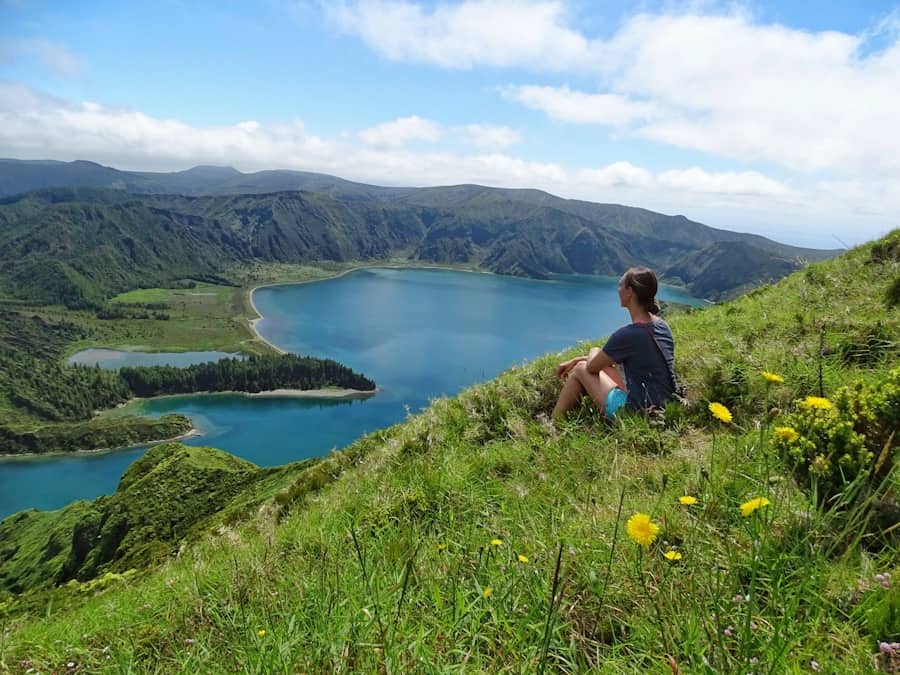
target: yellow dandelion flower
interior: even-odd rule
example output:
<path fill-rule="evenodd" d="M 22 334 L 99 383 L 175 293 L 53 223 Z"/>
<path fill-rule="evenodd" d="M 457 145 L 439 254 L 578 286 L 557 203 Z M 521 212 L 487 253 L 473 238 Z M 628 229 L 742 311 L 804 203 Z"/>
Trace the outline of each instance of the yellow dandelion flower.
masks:
<path fill-rule="evenodd" d="M 679 500 L 680 504 L 687 506 L 693 505 L 697 503 L 697 499 L 691 495 L 680 496 Z"/>
<path fill-rule="evenodd" d="M 808 407 L 823 410 L 828 410 L 832 408 L 832 403 L 827 398 L 814 396 L 807 396 L 804 400 L 804 404 Z"/>
<path fill-rule="evenodd" d="M 659 530 L 659 526 L 652 522 L 651 518 L 648 514 L 642 513 L 636 513 L 628 519 L 626 526 L 626 530 L 629 537 L 638 544 L 648 548 L 658 535 Z"/>
<path fill-rule="evenodd" d="M 262 638 L 263 637 L 266 635 L 266 630 L 264 629 L 259 629 L 257 632 L 258 637 Z"/>
<path fill-rule="evenodd" d="M 799 437 L 799 433 L 793 428 L 789 426 L 780 426 L 774 428 L 774 434 L 776 439 L 790 443 L 796 441 Z"/>
<path fill-rule="evenodd" d="M 439 543 L 437 546 L 438 551 L 442 551 L 446 549 L 446 544 L 444 543 Z"/>
<path fill-rule="evenodd" d="M 748 517 L 754 513 L 757 510 L 770 504 L 770 501 L 764 497 L 758 497 L 744 503 L 740 506 L 741 512 L 744 517 Z"/>
<path fill-rule="evenodd" d="M 483 590 L 482 594 L 483 598 L 487 599 L 488 598 L 492 595 L 493 591 L 492 587 L 487 587 Z"/>
<path fill-rule="evenodd" d="M 732 423 L 732 414 L 727 407 L 720 403 L 716 402 L 713 402 L 709 404 L 708 408 L 711 414 L 717 419 L 725 423 Z"/>
<path fill-rule="evenodd" d="M 501 546 L 504 542 L 502 540 L 498 538 L 494 538 L 490 542 L 492 546 L 497 547 Z"/>
<path fill-rule="evenodd" d="M 524 564 L 529 562 L 529 558 L 524 555 L 520 554 L 517 556 L 519 562 Z"/>
<path fill-rule="evenodd" d="M 771 383 L 782 383 L 785 381 L 783 377 L 777 374 L 765 370 L 761 372 L 762 377 L 767 381 Z"/>
<path fill-rule="evenodd" d="M 673 550 L 668 551 L 663 554 L 665 558 L 671 561 L 676 561 L 681 560 L 683 556 L 680 552 Z"/>

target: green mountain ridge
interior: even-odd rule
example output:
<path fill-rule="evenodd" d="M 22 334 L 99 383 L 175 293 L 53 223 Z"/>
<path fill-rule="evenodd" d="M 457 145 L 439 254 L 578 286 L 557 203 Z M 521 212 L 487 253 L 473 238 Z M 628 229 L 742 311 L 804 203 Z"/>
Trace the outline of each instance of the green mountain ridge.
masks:
<path fill-rule="evenodd" d="M 464 264 L 497 273 L 542 278 L 561 273 L 617 275 L 630 265 L 645 264 L 660 270 L 664 279 L 683 283 L 696 295 L 716 300 L 747 287 L 782 276 L 811 260 L 829 257 L 833 252 L 788 247 L 756 236 L 723 232 L 680 217 L 669 217 L 643 210 L 562 200 L 541 193 L 463 186 L 456 188 L 427 188 L 402 198 L 337 198 L 325 192 L 284 192 L 219 196 L 139 195 L 98 188 L 50 188 L 0 200 L 0 287 L 8 296 L 78 307 L 97 305 L 114 294 L 142 286 L 165 285 L 185 276 L 220 276 L 231 266 L 263 261 L 290 263 L 376 261 L 399 257 L 438 264 Z M 701 250 L 704 265 L 692 266 Z M 697 272 L 717 267 L 717 274 Z"/>
<path fill-rule="evenodd" d="M 8 227 L 48 220 L 65 221 L 74 232 L 87 225 L 79 214 L 59 212 L 62 203 L 117 205 L 122 210 L 91 215 L 115 223 L 128 231 L 110 241 L 120 256 L 136 255 L 138 263 L 154 264 L 154 259 L 130 249 L 143 240 L 126 221 L 143 220 L 162 236 L 178 233 L 170 247 L 177 270 L 185 246 L 199 247 L 198 269 L 206 270 L 211 259 L 231 262 L 251 259 L 298 263 L 318 261 L 377 260 L 399 255 L 417 261 L 474 265 L 495 273 L 544 278 L 552 274 L 619 274 L 629 265 L 642 264 L 657 268 L 665 279 L 682 282 L 696 295 L 716 299 L 735 294 L 737 290 L 780 277 L 807 262 L 829 258 L 838 252 L 787 246 L 759 236 L 711 228 L 681 216 L 667 216 L 644 209 L 564 199 L 539 191 L 464 185 L 427 188 L 391 188 L 365 185 L 326 175 L 291 171 L 266 171 L 244 175 L 228 167 L 199 167 L 176 173 L 123 172 L 88 162 L 59 163 L 0 160 L 0 196 L 9 194 L 0 203 L 0 222 Z M 86 282 L 79 269 L 53 270 L 53 278 L 43 281 L 68 302 L 84 294 Z M 710 276 L 690 267 L 699 250 L 723 271 Z M 48 248 L 45 241 L 26 241 L 28 254 Z M 734 264 L 742 251 L 752 253 L 754 265 Z M 0 249 L 0 261 L 22 253 L 21 248 Z M 20 270 L 16 280 L 27 279 L 42 263 Z M 187 241 L 178 230 L 193 228 L 198 241 Z M 747 248 L 712 246 L 722 242 L 742 242 Z M 97 188 L 126 190 L 132 199 Z M 223 225 L 236 240 L 220 240 Z M 104 259 L 118 271 L 123 261 Z M 22 197 L 18 192 L 39 189 Z"/>

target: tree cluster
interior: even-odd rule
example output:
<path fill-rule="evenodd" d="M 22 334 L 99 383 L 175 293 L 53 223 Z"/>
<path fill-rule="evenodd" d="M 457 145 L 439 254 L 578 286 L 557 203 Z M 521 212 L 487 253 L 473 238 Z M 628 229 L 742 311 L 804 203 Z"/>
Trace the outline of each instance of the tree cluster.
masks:
<path fill-rule="evenodd" d="M 206 391 L 230 391 L 257 392 L 283 388 L 308 390 L 326 387 L 338 387 L 370 391 L 375 389 L 374 382 L 333 360 L 299 356 L 291 354 L 252 356 L 246 359 L 228 358 L 181 368 L 166 366 L 122 368 L 118 373 L 134 394 L 140 397 Z"/>

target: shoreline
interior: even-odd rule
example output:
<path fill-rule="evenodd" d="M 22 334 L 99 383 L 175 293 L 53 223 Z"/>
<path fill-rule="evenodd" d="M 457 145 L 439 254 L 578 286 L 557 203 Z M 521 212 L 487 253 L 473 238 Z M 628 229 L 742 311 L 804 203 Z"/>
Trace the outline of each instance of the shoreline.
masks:
<path fill-rule="evenodd" d="M 173 437 L 149 440 L 131 444 L 126 446 L 97 448 L 76 450 L 68 452 L 24 453 L 10 454 L 0 454 L 0 462 L 19 459 L 31 459 L 67 457 L 100 454 L 109 454 L 127 450 L 169 442 L 180 441 L 195 436 L 202 436 L 203 432 L 193 425 L 188 431 Z"/>
<path fill-rule="evenodd" d="M 358 266 L 343 271 L 333 276 L 329 276 L 318 279 L 310 279 L 298 281 L 273 282 L 258 285 L 252 287 L 247 290 L 247 297 L 251 308 L 257 315 L 257 317 L 249 320 L 249 325 L 252 332 L 257 339 L 282 354 L 288 353 L 287 351 L 264 338 L 259 331 L 257 327 L 258 323 L 264 318 L 256 306 L 252 296 L 257 289 L 286 285 L 297 285 L 337 279 L 356 270 L 365 269 L 370 266 Z"/>
<path fill-rule="evenodd" d="M 258 392 L 249 392 L 234 390 L 190 392 L 169 394 L 147 397 L 132 397 L 128 401 L 119 404 L 114 408 L 103 411 L 107 413 L 111 410 L 118 410 L 126 407 L 134 403 L 179 397 L 200 396 L 235 395 L 247 398 L 302 398 L 325 399 L 356 399 L 369 398 L 379 392 L 377 386 L 375 390 L 360 390 L 344 388 L 314 389 L 309 390 L 295 389 L 284 389 L 266 390 Z"/>

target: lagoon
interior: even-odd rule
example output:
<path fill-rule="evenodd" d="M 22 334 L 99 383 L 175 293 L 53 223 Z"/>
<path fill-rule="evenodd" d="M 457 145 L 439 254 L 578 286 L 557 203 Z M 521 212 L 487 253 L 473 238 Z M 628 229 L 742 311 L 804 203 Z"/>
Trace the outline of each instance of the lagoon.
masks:
<path fill-rule="evenodd" d="M 169 366 L 184 367 L 196 364 L 219 360 L 223 358 L 241 358 L 243 355 L 214 351 L 192 352 L 154 352 L 124 351 L 101 348 L 92 348 L 77 352 L 67 359 L 68 364 L 77 364 L 91 366 L 98 366 L 102 369 L 115 370 L 124 367 L 157 366 Z"/>
<path fill-rule="evenodd" d="M 325 281 L 259 288 L 252 297 L 262 319 L 256 326 L 263 337 L 284 350 L 337 360 L 375 380 L 381 391 L 367 400 L 279 398 L 252 398 L 228 394 L 167 397 L 133 404 L 128 410 L 154 416 L 178 411 L 189 415 L 202 434 L 184 441 L 192 445 L 213 445 L 265 467 L 321 455 L 344 446 L 368 432 L 394 424 L 426 406 L 431 398 L 457 393 L 466 386 L 492 378 L 508 367 L 573 345 L 582 340 L 597 340 L 628 320 L 627 312 L 618 306 L 617 279 L 566 275 L 547 281 L 442 270 L 368 268 Z M 113 492 L 123 471 L 146 450 L 132 449 L 99 454 L 0 460 L 0 518 L 25 508 L 57 509 L 74 499 L 88 499 Z M 674 288 L 662 288 L 660 298 L 695 305 L 703 303 Z"/>

